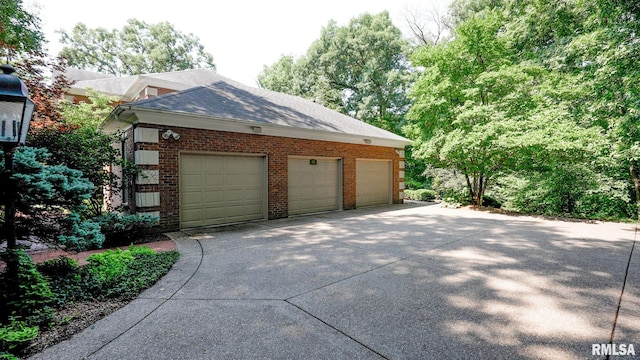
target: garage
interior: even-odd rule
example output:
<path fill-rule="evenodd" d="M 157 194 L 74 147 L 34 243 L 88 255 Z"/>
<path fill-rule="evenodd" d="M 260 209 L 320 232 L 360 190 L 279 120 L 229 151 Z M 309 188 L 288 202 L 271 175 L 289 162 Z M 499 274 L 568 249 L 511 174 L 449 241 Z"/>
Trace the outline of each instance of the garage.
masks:
<path fill-rule="evenodd" d="M 289 215 L 297 215 L 328 211 L 339 210 L 341 202 L 341 182 L 340 159 L 330 158 L 288 157 L 288 211 Z"/>
<path fill-rule="evenodd" d="M 187 228 L 225 224 L 255 220 L 266 219 L 266 162 L 264 156 L 213 155 L 207 154 L 181 154 L 180 159 L 180 228 Z"/>
<path fill-rule="evenodd" d="M 356 159 L 356 207 L 361 207 L 390 204 L 392 200 L 392 191 L 391 187 L 392 179 L 392 162 L 387 160 Z"/>

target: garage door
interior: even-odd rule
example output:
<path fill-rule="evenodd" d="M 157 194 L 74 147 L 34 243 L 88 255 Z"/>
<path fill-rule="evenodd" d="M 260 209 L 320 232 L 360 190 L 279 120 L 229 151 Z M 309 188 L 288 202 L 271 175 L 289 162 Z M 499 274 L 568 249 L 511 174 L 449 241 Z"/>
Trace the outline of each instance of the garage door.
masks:
<path fill-rule="evenodd" d="M 391 204 L 391 161 L 385 160 L 368 160 L 358 159 L 356 162 L 356 206 L 358 207 Z"/>
<path fill-rule="evenodd" d="M 260 156 L 197 155 L 191 154 L 185 154 L 180 156 L 180 216 L 181 228 L 186 228 L 215 225 L 263 219 L 265 218 L 266 205 L 265 188 L 265 158 Z"/>
<path fill-rule="evenodd" d="M 336 210 L 340 209 L 341 184 L 340 177 L 340 159 L 314 158 L 289 158 L 288 163 L 288 211 L 289 215 L 295 215 Z"/>

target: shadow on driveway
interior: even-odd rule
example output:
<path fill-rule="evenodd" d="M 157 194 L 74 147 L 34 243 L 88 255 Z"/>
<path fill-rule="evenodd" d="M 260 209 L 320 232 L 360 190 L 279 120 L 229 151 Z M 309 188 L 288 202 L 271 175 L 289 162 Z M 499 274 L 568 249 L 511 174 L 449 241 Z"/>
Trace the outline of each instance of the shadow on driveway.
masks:
<path fill-rule="evenodd" d="M 592 354 L 592 345 L 609 343 L 617 314 L 613 344 L 633 344 L 640 356 L 640 249 L 634 252 L 635 224 L 564 222 L 428 206 L 406 204 L 286 219 L 185 233 L 172 234 L 183 256 L 169 274 L 135 301 L 72 339 L 41 353 L 37 358 L 145 359 L 172 358 L 206 359 L 215 358 L 357 358 L 422 359 L 433 358 L 556 359 L 606 358 Z"/>

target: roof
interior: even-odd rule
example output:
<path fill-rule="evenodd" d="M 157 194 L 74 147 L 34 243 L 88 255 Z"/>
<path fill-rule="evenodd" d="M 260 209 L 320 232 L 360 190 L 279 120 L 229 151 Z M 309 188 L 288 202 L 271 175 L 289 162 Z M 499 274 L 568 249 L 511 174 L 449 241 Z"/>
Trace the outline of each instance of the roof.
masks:
<path fill-rule="evenodd" d="M 411 143 L 410 140 L 325 107 L 312 101 L 299 97 L 248 86 L 212 73 L 213 81 L 207 85 L 194 87 L 189 89 L 118 106 L 115 113 L 126 111 L 130 113 L 151 112 L 160 112 L 188 117 L 196 117 L 201 119 L 198 124 L 203 125 L 202 119 L 206 119 L 210 123 L 238 123 L 269 128 L 273 130 L 272 134 L 278 136 L 291 136 L 334 141 L 402 147 Z M 170 124 L 176 126 L 186 126 L 184 120 L 179 123 Z M 262 134 L 269 134 L 265 130 Z"/>
<path fill-rule="evenodd" d="M 204 85 L 212 82 L 220 77 L 215 72 L 205 69 L 197 69 L 160 73 L 116 77 L 116 76 L 69 68 L 66 68 L 66 74 L 69 79 L 77 81 L 69 89 L 68 93 L 76 95 L 86 95 L 86 90 L 91 89 L 106 94 L 120 97 L 122 101 L 131 101 L 144 87 L 151 86 L 166 88 L 174 90 L 181 90 L 200 85 Z"/>

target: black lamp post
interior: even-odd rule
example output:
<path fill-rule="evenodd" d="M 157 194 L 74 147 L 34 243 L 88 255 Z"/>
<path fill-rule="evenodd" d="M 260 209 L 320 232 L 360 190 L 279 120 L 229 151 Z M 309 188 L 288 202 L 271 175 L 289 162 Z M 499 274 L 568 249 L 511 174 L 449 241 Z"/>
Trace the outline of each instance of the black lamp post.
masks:
<path fill-rule="evenodd" d="M 13 157 L 15 149 L 19 144 L 24 144 L 34 109 L 34 103 L 29 99 L 27 86 L 17 77 L 11 74 L 16 70 L 7 64 L 0 66 L 2 73 L 0 77 L 0 142 L 3 146 L 5 168 L 3 192 L 5 202 L 4 225 L 2 236 L 7 240 L 7 250 L 12 250 L 16 248 L 15 218 L 15 204 L 17 192 L 17 183 L 12 179 L 13 167 Z"/>

